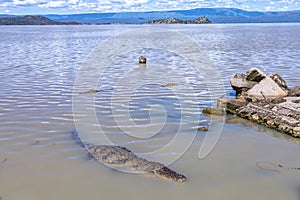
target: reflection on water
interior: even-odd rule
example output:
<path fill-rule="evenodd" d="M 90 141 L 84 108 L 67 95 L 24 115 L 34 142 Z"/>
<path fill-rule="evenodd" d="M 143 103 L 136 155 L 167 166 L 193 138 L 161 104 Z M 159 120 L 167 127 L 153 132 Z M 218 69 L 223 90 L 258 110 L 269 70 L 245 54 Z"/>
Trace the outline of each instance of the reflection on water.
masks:
<path fill-rule="evenodd" d="M 227 123 L 239 124 L 245 126 L 257 129 L 257 132 L 266 133 L 272 137 L 284 140 L 295 143 L 295 144 L 300 145 L 300 140 L 291 136 L 290 135 L 279 132 L 273 129 L 268 128 L 263 125 L 258 124 L 251 122 L 248 120 L 235 116 L 233 116 L 229 115 L 226 120 Z"/>
<path fill-rule="evenodd" d="M 300 149 L 299 139 L 293 139 L 274 131 L 254 125 L 244 126 L 237 124 L 225 124 L 221 137 L 211 155 L 200 161 L 197 156 L 205 135 L 210 133 L 199 132 L 193 144 L 187 152 L 170 167 L 188 176 L 188 181 L 183 184 L 173 184 L 156 179 L 113 171 L 93 160 L 88 160 L 85 150 L 73 140 L 70 134 L 74 127 L 74 121 L 84 117 L 81 113 L 72 113 L 73 84 L 79 68 L 91 51 L 107 38 L 129 29 L 137 29 L 141 26 L 31 26 L 25 27 L 17 26 L 0 28 L 0 96 L 0 195 L 3 200 L 33 199 L 81 199 L 86 198 L 121 199 L 184 199 L 188 198 L 219 199 L 298 199 L 299 171 L 277 173 L 259 170 L 254 163 L 258 161 L 269 161 L 290 166 L 299 166 L 298 153 Z M 258 67 L 267 72 L 276 71 L 286 79 L 289 86 L 299 85 L 300 58 L 300 24 L 246 24 L 242 25 L 221 25 L 201 26 L 187 25 L 161 26 L 187 34 L 205 50 L 221 71 L 227 95 L 233 95 L 228 80 L 235 72 L 244 72 L 250 67 Z M 138 50 L 130 52 L 108 67 L 98 88 L 88 88 L 101 91 L 95 94 L 74 94 L 82 95 L 86 98 L 95 98 L 96 113 L 100 124 L 109 134 L 110 139 L 118 144 L 126 145 L 137 152 L 152 151 L 170 141 L 178 128 L 178 114 L 180 110 L 178 100 L 171 90 L 175 89 L 192 97 L 193 93 L 181 90 L 184 84 L 192 85 L 196 93 L 197 101 L 189 102 L 200 108 L 210 105 L 210 96 L 202 77 L 188 70 L 189 66 L 172 53 L 146 48 L 148 61 L 155 60 L 161 65 L 171 66 L 185 74 L 186 80 L 170 80 L 167 74 L 165 80 L 150 80 L 154 83 L 137 88 L 130 101 L 130 114 L 137 124 L 149 123 L 149 105 L 162 105 L 167 112 L 166 125 L 159 134 L 148 140 L 132 138 L 125 135 L 115 123 L 110 106 L 110 98 L 119 88 L 112 85 L 124 71 L 129 70 L 137 74 L 150 68 L 140 68 L 136 65 L 132 65 L 143 52 Z M 95 125 L 86 123 L 87 132 L 95 132 Z M 176 83 L 175 88 L 161 86 L 169 83 Z M 199 110 L 187 110 L 187 112 L 199 113 Z M 183 133 L 189 134 L 195 126 Z M 203 120 L 206 116 L 199 115 L 199 120 Z M 161 115 L 153 115 L 160 121 Z M 157 70 L 155 73 L 168 73 Z M 221 80 L 214 80 L 217 85 Z"/>

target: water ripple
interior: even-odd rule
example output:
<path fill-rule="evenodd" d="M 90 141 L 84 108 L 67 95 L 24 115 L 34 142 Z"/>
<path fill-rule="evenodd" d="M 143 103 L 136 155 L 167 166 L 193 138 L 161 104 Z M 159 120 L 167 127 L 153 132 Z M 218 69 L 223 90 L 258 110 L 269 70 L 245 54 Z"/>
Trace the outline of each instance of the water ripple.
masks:
<path fill-rule="evenodd" d="M 183 124 L 196 124 L 191 115 L 196 115 L 202 120 L 207 120 L 200 112 L 202 108 L 211 105 L 210 92 L 207 88 L 204 80 L 205 72 L 198 73 L 179 56 L 161 49 L 138 49 L 121 56 L 108 67 L 99 81 L 99 85 L 89 89 L 100 89 L 98 94 L 73 94 L 73 85 L 78 69 L 91 51 L 107 38 L 132 28 L 140 28 L 135 26 L 55 26 L 47 27 L 25 26 L 7 27 L 3 26 L 0 31 L 0 153 L 0 160 L 7 159 L 1 166 L 1 176 L 0 187 L 7 196 L 2 199 L 50 199 L 49 192 L 60 194 L 59 188 L 63 188 L 67 199 L 74 194 L 79 199 L 82 189 L 77 190 L 73 188 L 74 181 L 92 183 L 105 187 L 110 184 L 102 184 L 98 181 L 113 183 L 113 179 L 102 174 L 83 159 L 86 155 L 84 150 L 72 140 L 70 133 L 74 128 L 74 122 L 87 118 L 86 132 L 97 133 L 99 124 L 115 144 L 125 145 L 137 152 L 148 152 L 160 148 L 172 140 L 178 129 L 181 118 Z M 276 71 L 286 79 L 289 86 L 299 85 L 300 70 L 300 25 L 223 25 L 201 26 L 166 26 L 170 28 L 187 34 L 203 48 L 218 67 L 224 80 L 213 80 L 217 89 L 224 81 L 227 95 L 234 96 L 228 80 L 237 72 L 244 72 L 250 67 L 257 67 L 269 73 Z M 244 168 L 240 167 L 232 173 L 224 164 L 236 156 L 240 160 L 232 163 L 247 162 L 237 152 L 244 149 L 251 153 L 254 145 L 263 145 L 263 149 L 269 149 L 273 152 L 277 152 L 275 159 L 292 159 L 296 157 L 297 147 L 284 143 L 276 142 L 264 137 L 261 143 L 252 143 L 252 138 L 263 137 L 262 135 L 248 134 L 248 143 L 242 142 L 246 139 L 239 134 L 249 131 L 235 126 L 225 129 L 226 135 L 220 145 L 222 149 L 200 165 L 192 159 L 193 153 L 188 152 L 184 161 L 178 163 L 192 179 L 187 188 L 194 183 L 205 191 L 213 188 L 211 180 L 217 180 L 227 184 L 239 170 L 244 172 Z M 72 95 L 80 95 L 84 98 L 95 98 L 95 106 L 86 105 L 87 111 L 95 109 L 100 124 L 91 123 L 85 113 L 72 113 Z M 160 126 L 166 121 L 165 125 L 157 135 L 148 139 L 134 138 L 125 134 L 120 128 L 127 128 L 129 120 L 135 122 L 142 133 Z M 137 57 L 145 54 L 151 64 L 144 68 L 137 65 Z M 154 121 L 151 125 L 150 114 L 156 104 L 166 110 L 166 116 L 152 112 Z M 264 151 L 247 154 L 247 160 L 255 160 L 260 153 L 267 158 L 272 157 Z M 248 174 L 245 180 L 257 184 L 256 174 L 246 170 Z M 132 75 L 132 81 L 117 83 L 127 74 Z M 150 186 L 153 195 L 160 194 L 159 189 L 147 182 Z M 198 127 L 193 125 L 183 131 L 188 135 Z M 115 97 L 114 104 L 119 114 L 113 114 L 111 97 Z M 137 178 L 129 182 L 126 178 L 126 184 L 117 188 L 128 188 Z M 186 193 L 195 195 L 198 190 L 191 187 Z M 122 126 L 115 124 L 116 117 L 121 118 Z M 131 119 L 125 118 L 124 112 L 129 110 Z M 88 191 L 93 190 L 89 183 L 83 189 Z M 177 84 L 172 87 L 162 87 L 170 83 Z M 155 76 L 145 77 L 145 73 L 150 72 Z M 139 85 L 133 92 L 129 89 L 137 84 Z M 233 181 L 230 185 L 240 185 L 238 181 Z M 285 178 L 271 182 L 285 182 Z M 242 145 L 237 149 L 230 149 L 236 145 Z M 69 192 L 65 191 L 67 185 L 71 187 Z M 217 166 L 223 166 L 218 170 L 212 170 Z M 14 188 L 26 188 L 16 192 Z M 183 103 L 192 107 L 181 107 Z M 79 176 L 89 177 L 88 181 Z M 176 72 L 178 76 L 174 76 L 171 72 Z M 98 185 L 97 191 L 89 194 L 98 194 Z M 135 189 L 135 193 L 144 189 Z M 123 179 L 115 178 L 121 183 Z M 154 181 L 158 187 L 163 186 Z M 154 66 L 165 66 L 158 69 Z M 37 194 L 40 188 L 42 195 Z M 194 170 L 201 169 L 202 173 Z M 204 135 L 199 133 L 200 138 Z M 227 178 L 224 174 L 229 174 Z"/>

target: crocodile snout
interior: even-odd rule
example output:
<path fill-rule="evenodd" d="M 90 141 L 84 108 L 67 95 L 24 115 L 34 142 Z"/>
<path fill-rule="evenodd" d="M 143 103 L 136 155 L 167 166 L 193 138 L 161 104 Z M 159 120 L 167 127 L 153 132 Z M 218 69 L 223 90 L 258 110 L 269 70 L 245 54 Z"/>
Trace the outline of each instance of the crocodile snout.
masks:
<path fill-rule="evenodd" d="M 163 166 L 165 167 L 159 168 L 161 169 L 156 170 L 153 172 L 157 177 L 168 180 L 169 181 L 175 181 L 181 183 L 186 181 L 188 179 L 183 175 L 178 173 L 172 170 L 167 167 Z"/>

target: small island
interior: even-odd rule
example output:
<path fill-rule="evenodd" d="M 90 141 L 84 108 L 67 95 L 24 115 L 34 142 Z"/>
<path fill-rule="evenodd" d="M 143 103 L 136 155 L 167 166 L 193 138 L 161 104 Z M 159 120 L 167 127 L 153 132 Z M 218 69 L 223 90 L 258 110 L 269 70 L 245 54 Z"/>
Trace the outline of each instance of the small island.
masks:
<path fill-rule="evenodd" d="M 0 18 L 0 25 L 77 25 L 80 23 L 72 22 L 60 22 L 52 20 L 43 16 L 39 16 L 25 15 L 27 16 L 22 16 L 10 17 Z"/>
<path fill-rule="evenodd" d="M 212 23 L 209 19 L 204 16 L 202 16 L 194 20 L 182 20 L 175 18 L 171 18 L 156 20 L 151 21 L 143 23 L 144 24 L 210 24 Z"/>

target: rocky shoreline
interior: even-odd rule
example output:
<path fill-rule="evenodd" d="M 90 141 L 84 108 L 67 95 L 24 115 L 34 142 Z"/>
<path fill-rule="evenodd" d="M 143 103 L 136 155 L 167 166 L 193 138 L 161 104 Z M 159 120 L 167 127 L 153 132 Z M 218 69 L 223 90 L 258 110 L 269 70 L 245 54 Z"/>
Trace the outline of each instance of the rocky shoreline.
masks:
<path fill-rule="evenodd" d="M 16 16 L 0 17 L 0 25 L 89 25 L 92 23 L 80 23 L 73 21 L 64 22 L 60 21 L 56 21 L 40 15 L 27 15 L 23 16 Z M 209 19 L 204 16 L 202 16 L 194 20 L 183 20 L 175 18 L 170 18 L 155 20 L 150 21 L 141 23 L 136 23 L 137 24 L 210 24 L 212 23 Z M 131 24 L 135 24 L 135 23 L 125 22 L 121 20 L 119 21 L 111 22 L 97 23 L 94 24 L 98 25 L 120 25 Z"/>
<path fill-rule="evenodd" d="M 0 25 L 79 25 L 79 23 L 73 22 L 74 21 L 66 22 L 60 22 L 52 20 L 48 18 L 42 16 L 38 16 L 26 15 L 27 16 L 22 16 L 10 17 L 0 18 Z"/>
<path fill-rule="evenodd" d="M 212 23 L 209 19 L 204 16 L 202 16 L 194 20 L 182 20 L 175 18 L 169 18 L 157 20 L 155 20 L 143 23 L 144 24 L 210 24 Z"/>
<path fill-rule="evenodd" d="M 246 74 L 236 74 L 230 81 L 232 87 L 236 92 L 236 98 L 220 98 L 218 101 L 218 108 L 205 108 L 202 113 L 218 115 L 222 115 L 226 112 L 265 126 L 290 135 L 294 137 L 300 138 L 300 86 L 295 87 L 290 89 L 278 73 L 272 73 L 268 75 L 265 74 L 258 69 L 255 68 L 248 70 Z"/>

